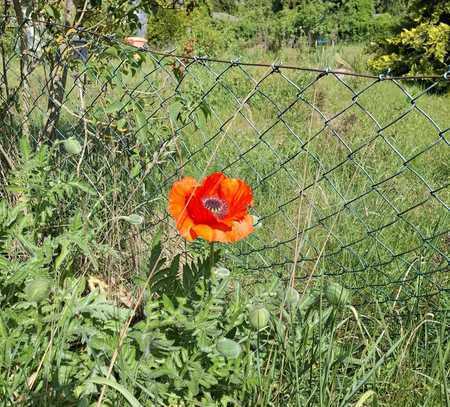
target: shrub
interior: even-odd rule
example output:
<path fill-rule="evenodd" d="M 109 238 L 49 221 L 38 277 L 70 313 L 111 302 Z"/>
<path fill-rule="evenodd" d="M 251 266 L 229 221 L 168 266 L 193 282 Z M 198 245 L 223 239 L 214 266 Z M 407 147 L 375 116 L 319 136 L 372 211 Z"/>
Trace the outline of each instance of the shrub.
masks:
<path fill-rule="evenodd" d="M 450 4 L 444 0 L 433 2 L 426 2 L 422 0 L 415 0 L 410 7 L 409 16 L 403 24 L 401 30 L 397 35 L 379 40 L 371 45 L 371 49 L 375 54 L 368 64 L 376 71 L 381 72 L 390 69 L 393 74 L 429 75 L 440 74 L 446 71 L 450 61 Z"/>

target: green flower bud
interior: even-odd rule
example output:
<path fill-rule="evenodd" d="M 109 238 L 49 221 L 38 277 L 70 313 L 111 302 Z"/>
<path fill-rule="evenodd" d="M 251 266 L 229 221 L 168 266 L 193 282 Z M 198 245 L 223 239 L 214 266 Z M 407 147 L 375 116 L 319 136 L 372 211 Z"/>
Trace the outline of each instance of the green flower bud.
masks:
<path fill-rule="evenodd" d="M 82 149 L 82 147 L 80 143 L 74 137 L 70 137 L 63 142 L 64 150 L 65 148 L 66 152 L 72 155 L 77 155 L 81 153 Z"/>
<path fill-rule="evenodd" d="M 51 287 L 51 282 L 48 278 L 44 278 L 40 277 L 42 278 L 37 278 L 27 283 L 24 290 L 25 297 L 28 301 L 33 302 L 40 302 L 47 298 Z"/>
<path fill-rule="evenodd" d="M 232 359 L 235 359 L 240 355 L 241 351 L 241 346 L 236 342 L 230 339 L 226 338 L 220 338 L 217 342 L 217 349 L 219 353 L 225 357 Z"/>
<path fill-rule="evenodd" d="M 143 223 L 144 219 L 141 215 L 135 214 L 130 214 L 132 215 L 120 217 L 122 219 L 133 225 L 138 225 Z"/>
<path fill-rule="evenodd" d="M 288 287 L 286 291 L 286 295 L 285 300 L 288 305 L 293 306 L 297 305 L 300 299 L 300 295 L 297 290 L 292 287 Z"/>
<path fill-rule="evenodd" d="M 351 304 L 351 295 L 350 291 L 343 287 L 339 284 L 334 282 L 327 282 L 324 288 L 324 295 L 331 305 L 339 306 L 342 305 L 347 305 Z"/>
<path fill-rule="evenodd" d="M 250 311 L 249 315 L 249 319 L 251 324 L 255 329 L 259 330 L 265 328 L 268 324 L 270 318 L 270 314 L 268 310 L 263 306 L 256 306 Z"/>

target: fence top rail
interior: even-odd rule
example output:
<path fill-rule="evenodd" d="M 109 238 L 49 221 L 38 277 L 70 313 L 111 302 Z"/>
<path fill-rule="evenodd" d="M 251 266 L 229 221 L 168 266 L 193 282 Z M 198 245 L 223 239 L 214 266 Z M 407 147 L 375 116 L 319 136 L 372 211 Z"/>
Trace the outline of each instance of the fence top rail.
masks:
<path fill-rule="evenodd" d="M 365 72 L 356 72 L 345 70 L 333 69 L 329 67 L 308 67 L 286 64 L 279 62 L 258 62 L 242 61 L 238 58 L 229 60 L 221 58 L 216 58 L 208 56 L 177 54 L 175 49 L 166 51 L 153 49 L 146 44 L 144 47 L 134 47 L 140 51 L 163 57 L 171 57 L 186 61 L 203 62 L 222 63 L 239 66 L 254 67 L 262 67 L 271 68 L 275 71 L 282 69 L 287 70 L 293 70 L 318 73 L 324 75 L 339 75 L 372 79 L 381 81 L 385 80 L 408 81 L 413 80 L 418 81 L 422 80 L 429 81 L 450 81 L 450 64 L 447 70 L 440 75 L 404 75 L 398 76 L 394 75 L 390 75 L 390 70 L 380 74 L 373 74 Z M 133 46 L 122 42 L 118 39 L 116 34 L 103 34 L 96 32 L 88 28 L 74 26 L 56 22 L 52 22 L 51 25 L 57 27 L 69 30 L 75 30 L 79 33 L 83 33 L 96 36 L 108 42 L 122 45 Z M 48 25 L 48 21 L 33 20 L 34 23 L 42 23 Z M 29 20 L 24 20 L 22 24 L 25 25 Z M 15 20 L 14 15 L 7 18 Z"/>
<path fill-rule="evenodd" d="M 275 71 L 279 69 L 294 70 L 319 73 L 325 75 L 327 74 L 342 75 L 365 78 L 371 79 L 386 80 L 445 80 L 450 81 L 450 67 L 443 75 L 395 76 L 388 75 L 390 73 L 376 75 L 367 73 L 361 73 L 348 71 L 336 70 L 330 68 L 304 67 L 280 63 L 273 63 L 259 62 L 259 63 L 240 61 L 240 59 L 233 60 L 229 60 L 204 56 L 192 56 L 179 54 L 175 54 L 174 51 L 160 51 L 149 48 L 143 50 L 153 54 L 165 57 L 171 57 L 193 61 L 201 61 L 210 62 L 253 67 L 264 67 L 271 68 Z"/>

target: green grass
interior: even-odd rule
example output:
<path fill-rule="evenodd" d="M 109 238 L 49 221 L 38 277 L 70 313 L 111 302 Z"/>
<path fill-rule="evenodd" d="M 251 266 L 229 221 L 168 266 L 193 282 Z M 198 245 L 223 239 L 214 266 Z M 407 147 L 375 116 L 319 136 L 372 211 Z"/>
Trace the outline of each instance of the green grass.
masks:
<path fill-rule="evenodd" d="M 450 96 L 427 93 L 417 99 L 413 110 L 396 123 L 392 122 L 413 105 L 397 84 L 386 80 L 367 88 L 374 80 L 330 74 L 317 79 L 317 73 L 289 70 L 271 73 L 268 67 L 232 67 L 222 63 L 192 64 L 179 84 L 173 76 L 172 59 L 163 60 L 164 69 L 146 58 L 134 76 L 115 70 L 121 59 L 109 56 L 91 63 L 84 97 L 88 134 L 79 119 L 81 102 L 71 74 L 67 84 L 68 96 L 60 118 L 58 138 L 76 137 L 87 148 L 83 157 L 67 155 L 58 145 L 35 169 L 18 146 L 18 128 L 0 120 L 1 142 L 18 169 L 16 192 L 0 188 L 0 194 L 8 204 L 0 231 L 0 269 L 4 271 L 3 324 L 0 393 L 6 401 L 34 405 L 92 405 L 102 389 L 92 383 L 108 385 L 105 399 L 112 405 L 186 405 L 227 405 L 225 395 L 230 396 L 230 405 L 355 406 L 449 406 L 449 324 L 445 310 L 450 308 L 448 267 L 449 213 L 440 200 L 448 205 L 449 154 L 445 138 L 421 112 L 426 112 L 442 131 L 449 128 Z M 223 249 L 222 263 L 231 269 L 233 277 L 224 297 L 196 304 L 193 310 L 171 307 L 168 302 L 148 301 L 149 312 L 132 323 L 123 348 L 119 344 L 126 318 L 119 309 L 86 289 L 77 292 L 70 286 L 56 286 L 65 275 L 83 276 L 101 276 L 116 294 L 119 286 L 125 286 L 135 298 L 155 235 L 162 230 L 164 254 L 169 260 L 187 248 L 165 216 L 166 194 L 172 181 L 183 175 L 201 176 L 225 168 L 228 175 L 246 179 L 256 192 L 253 213 L 262 218 L 262 224 L 247 241 Z M 258 48 L 248 50 L 241 60 L 366 71 L 362 46 L 350 45 L 301 52 L 286 49 L 272 55 Z M 44 71 L 38 66 L 29 77 L 32 105 L 30 120 L 32 136 L 38 139 L 48 101 L 42 89 Z M 21 295 L 28 277 L 44 270 L 56 283 L 49 300 L 39 307 Z M 241 342 L 242 356 L 234 363 L 214 353 L 215 341 L 221 334 Z M 353 305 L 334 305 L 320 293 L 333 280 L 349 288 Z M 271 312 L 271 325 L 258 333 L 248 325 L 248 308 L 263 303 Z M 315 306 L 302 305 L 295 312 L 284 305 L 284 293 L 291 278 L 304 301 L 315 295 Z M 149 354 L 140 349 L 145 338 L 140 329 L 146 323 L 157 351 Z M 23 249 L 18 230 L 39 248 L 34 257 Z M 188 255 L 198 259 L 208 250 L 200 242 L 188 246 Z M 398 83 L 411 95 L 420 95 L 423 86 L 403 81 Z M 144 224 L 136 226 L 123 221 L 124 215 L 143 214 Z M 210 387 L 193 379 L 194 372 L 209 381 L 211 374 L 219 383 Z M 88 187 L 58 190 L 72 178 Z M 26 206 L 22 223 L 11 220 L 21 203 Z M 3 185 L 14 185 L 2 161 Z M 11 68 L 10 88 L 18 85 L 16 72 Z M 25 113 L 11 108 L 13 124 Z M 105 378 L 112 359 L 114 382 Z M 115 79 L 103 88 L 108 72 L 115 72 Z M 68 241 L 69 254 L 60 258 L 64 241 Z M 80 212 L 84 226 L 70 219 Z M 28 383 L 37 371 L 36 387 Z M 117 101 L 130 102 L 118 111 Z M 56 190 L 46 191 L 54 181 Z"/>

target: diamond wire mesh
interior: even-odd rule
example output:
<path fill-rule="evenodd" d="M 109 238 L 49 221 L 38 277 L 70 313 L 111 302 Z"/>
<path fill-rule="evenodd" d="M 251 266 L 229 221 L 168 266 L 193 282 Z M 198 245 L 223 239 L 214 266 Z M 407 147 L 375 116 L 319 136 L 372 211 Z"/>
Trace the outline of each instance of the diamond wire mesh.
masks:
<path fill-rule="evenodd" d="M 259 219 L 255 233 L 247 240 L 226 248 L 226 263 L 262 279 L 275 273 L 287 279 L 293 274 L 301 287 L 320 277 L 334 279 L 355 292 L 360 305 L 378 302 L 410 307 L 421 305 L 434 310 L 449 308 L 449 162 L 450 106 L 447 95 L 433 94 L 448 77 L 398 78 L 278 65 L 253 64 L 155 52 L 125 45 L 113 37 L 98 36 L 88 31 L 69 30 L 59 25 L 38 25 L 38 38 L 23 57 L 19 50 L 19 27 L 9 19 L 2 22 L 2 71 L 0 75 L 1 137 L 3 151 L 13 151 L 18 135 L 26 131 L 38 144 L 75 136 L 84 147 L 80 158 L 62 156 L 60 165 L 77 171 L 93 187 L 104 202 L 106 211 L 144 214 L 146 222 L 141 234 L 149 237 L 162 228 L 173 250 L 185 250 L 165 210 L 167 192 L 172 182 L 184 175 L 199 177 L 215 170 L 246 179 L 255 191 L 254 213 Z M 68 74 L 63 93 L 58 95 L 55 77 Z M 51 118 L 50 106 L 59 106 L 59 116 Z"/>

